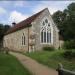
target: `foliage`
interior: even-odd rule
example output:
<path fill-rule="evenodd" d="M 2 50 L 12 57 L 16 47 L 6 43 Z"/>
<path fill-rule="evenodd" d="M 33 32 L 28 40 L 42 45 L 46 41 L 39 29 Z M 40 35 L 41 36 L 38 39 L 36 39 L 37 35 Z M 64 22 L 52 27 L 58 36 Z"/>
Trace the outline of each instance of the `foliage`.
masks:
<path fill-rule="evenodd" d="M 72 50 L 72 57 L 74 57 L 75 59 L 75 50 Z"/>
<path fill-rule="evenodd" d="M 65 50 L 64 54 L 63 52 L 65 58 L 69 58 L 69 60 L 72 56 L 72 51 L 70 50 Z"/>
<path fill-rule="evenodd" d="M 3 37 L 6 32 L 10 27 L 11 26 L 7 25 L 0 24 L 0 45 L 1 45 L 3 38 Z"/>
<path fill-rule="evenodd" d="M 63 45 L 64 51 L 65 49 L 64 53 L 64 57 L 70 58 L 74 58 L 75 56 L 75 49 L 74 51 L 75 47 L 75 41 L 73 40 L 68 40 L 70 41 L 65 41 Z"/>
<path fill-rule="evenodd" d="M 74 40 L 75 38 L 75 3 L 72 3 L 68 5 L 67 8 L 62 11 L 58 11 L 53 14 L 52 16 L 54 20 L 54 21 L 57 25 L 60 31 L 60 33 L 59 31 L 60 35 L 62 35 L 65 41 L 66 40 Z"/>
<path fill-rule="evenodd" d="M 24 54 L 34 59 L 40 63 L 46 65 L 51 68 L 57 69 L 58 67 L 58 63 L 62 63 L 65 69 L 72 70 L 74 70 L 75 72 L 75 61 L 71 59 L 64 58 L 63 55 L 64 51 L 62 50 L 58 50 L 54 51 L 49 52 L 49 51 L 36 52 L 32 53 L 34 52 L 30 53 L 29 53 Z M 75 59 L 75 58 L 74 57 L 74 59 Z"/>
<path fill-rule="evenodd" d="M 67 50 L 71 49 L 75 49 L 75 41 L 73 40 L 68 40 L 70 41 L 65 41 L 63 45 L 64 50 L 65 49 L 69 49 Z"/>
<path fill-rule="evenodd" d="M 75 58 L 75 50 L 65 50 L 64 53 L 63 53 L 65 58 L 67 58 L 71 59 Z"/>
<path fill-rule="evenodd" d="M 52 46 L 47 46 L 49 45 L 45 46 L 44 45 L 43 50 L 48 51 L 53 51 L 54 49 L 54 47 Z"/>

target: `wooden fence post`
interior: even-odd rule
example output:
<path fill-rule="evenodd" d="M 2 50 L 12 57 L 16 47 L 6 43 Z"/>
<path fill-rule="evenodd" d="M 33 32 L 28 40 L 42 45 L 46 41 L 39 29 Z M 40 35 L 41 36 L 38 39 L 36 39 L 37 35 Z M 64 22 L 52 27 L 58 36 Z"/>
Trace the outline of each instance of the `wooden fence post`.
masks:
<path fill-rule="evenodd" d="M 57 68 L 58 74 L 59 75 L 75 75 L 75 72 L 73 71 L 68 70 L 63 68 L 62 64 L 60 62 L 58 65 L 58 70 Z"/>
<path fill-rule="evenodd" d="M 60 63 L 58 65 L 58 70 L 57 68 L 58 74 L 59 75 L 63 75 L 62 72 L 63 65 Z"/>

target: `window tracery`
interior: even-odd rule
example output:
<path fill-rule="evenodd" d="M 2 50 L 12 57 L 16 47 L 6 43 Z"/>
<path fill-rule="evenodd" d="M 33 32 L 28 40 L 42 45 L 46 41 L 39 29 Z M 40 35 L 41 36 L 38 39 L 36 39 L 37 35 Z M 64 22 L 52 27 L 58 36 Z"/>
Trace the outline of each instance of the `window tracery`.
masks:
<path fill-rule="evenodd" d="M 42 23 L 41 28 L 41 43 L 51 43 L 51 29 L 50 24 L 48 20 L 49 19 L 45 19 Z"/>

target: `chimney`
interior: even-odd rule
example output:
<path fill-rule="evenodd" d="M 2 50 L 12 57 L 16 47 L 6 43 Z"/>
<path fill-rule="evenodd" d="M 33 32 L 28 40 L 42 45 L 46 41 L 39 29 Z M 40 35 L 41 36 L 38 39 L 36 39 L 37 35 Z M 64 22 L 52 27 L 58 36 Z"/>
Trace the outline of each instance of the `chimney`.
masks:
<path fill-rule="evenodd" d="M 15 26 L 17 24 L 14 22 L 13 21 L 12 26 Z"/>

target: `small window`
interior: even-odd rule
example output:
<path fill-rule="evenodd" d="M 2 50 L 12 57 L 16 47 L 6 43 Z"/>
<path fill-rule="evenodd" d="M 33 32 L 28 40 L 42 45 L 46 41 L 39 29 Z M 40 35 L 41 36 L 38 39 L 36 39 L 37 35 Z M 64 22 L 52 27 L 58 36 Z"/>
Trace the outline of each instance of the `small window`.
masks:
<path fill-rule="evenodd" d="M 45 22 L 43 22 L 43 27 L 45 24 Z"/>
<path fill-rule="evenodd" d="M 49 33 L 47 31 L 47 43 L 49 43 Z"/>
<path fill-rule="evenodd" d="M 47 25 L 50 26 L 50 23 Z"/>
<path fill-rule="evenodd" d="M 24 37 L 24 46 L 25 44 L 25 35 Z"/>
<path fill-rule="evenodd" d="M 49 42 L 51 42 L 51 33 L 49 33 Z"/>
<path fill-rule="evenodd" d="M 46 43 L 46 32 L 44 32 L 44 43 Z"/>
<path fill-rule="evenodd" d="M 45 22 L 48 23 L 48 20 L 46 18 Z"/>
<path fill-rule="evenodd" d="M 23 44 L 23 35 L 22 37 L 22 46 Z"/>
<path fill-rule="evenodd" d="M 23 34 L 24 36 L 24 33 Z"/>
<path fill-rule="evenodd" d="M 41 43 L 43 43 L 43 30 L 41 33 Z"/>
<path fill-rule="evenodd" d="M 22 45 L 25 45 L 25 36 L 23 34 L 22 39 Z"/>

